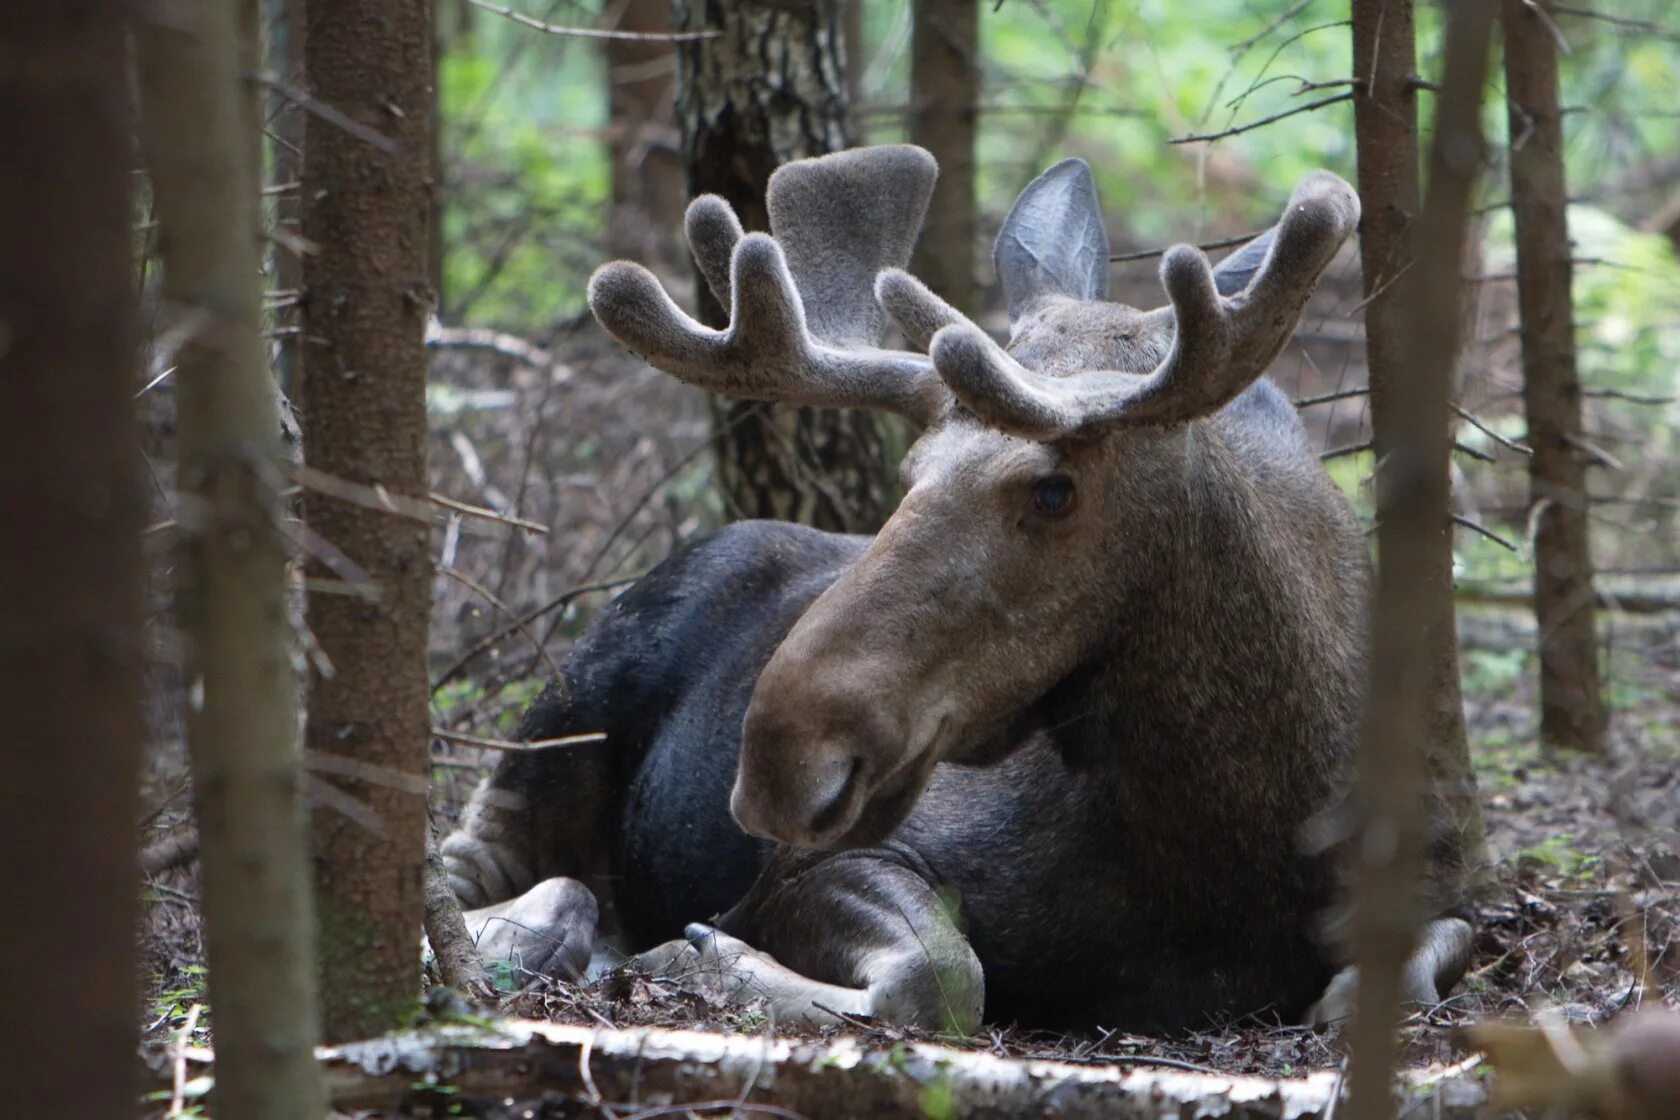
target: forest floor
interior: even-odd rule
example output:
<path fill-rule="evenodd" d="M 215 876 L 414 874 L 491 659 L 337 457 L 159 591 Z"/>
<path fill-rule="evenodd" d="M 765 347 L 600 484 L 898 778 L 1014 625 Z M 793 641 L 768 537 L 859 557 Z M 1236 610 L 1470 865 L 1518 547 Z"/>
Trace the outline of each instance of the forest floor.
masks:
<path fill-rule="evenodd" d="M 1444 1004 L 1412 1015 L 1403 1029 L 1405 1061 L 1415 1067 L 1445 1067 L 1467 1056 L 1458 1028 L 1494 1017 L 1556 1016 L 1573 1023 L 1599 1024 L 1640 1003 L 1661 1000 L 1680 1007 L 1680 645 L 1671 622 L 1640 627 L 1612 653 L 1613 746 L 1608 760 L 1545 755 L 1538 748 L 1529 647 L 1507 614 L 1466 625 L 1465 694 L 1491 859 L 1475 902 L 1478 931 L 1470 972 Z M 1159 1064 L 1225 1073 L 1284 1077 L 1342 1065 L 1345 1053 L 1337 1034 L 1255 1021 L 1216 1025 L 1176 1039 L 1148 1038 L 1106 1029 L 1070 1037 L 989 1025 L 967 1044 L 1001 1055 L 1047 1057 L 1082 1063 Z M 774 1028 L 756 1007 L 727 1004 L 701 986 L 654 981 L 621 969 L 583 986 L 536 976 L 513 977 L 496 1010 L 506 1015 L 585 1025 L 682 1027 L 759 1035 Z M 152 1042 L 180 1041 L 184 1027 L 205 1043 L 211 1017 L 192 1010 L 204 1002 L 204 975 L 194 872 L 191 865 L 157 874 L 146 888 L 147 918 L 143 932 L 145 1037 Z M 916 1036 L 858 1020 L 843 1031 L 887 1047 Z M 165 768 L 151 776 L 160 797 L 178 780 Z M 153 825 L 164 827 L 184 810 L 177 796 Z"/>

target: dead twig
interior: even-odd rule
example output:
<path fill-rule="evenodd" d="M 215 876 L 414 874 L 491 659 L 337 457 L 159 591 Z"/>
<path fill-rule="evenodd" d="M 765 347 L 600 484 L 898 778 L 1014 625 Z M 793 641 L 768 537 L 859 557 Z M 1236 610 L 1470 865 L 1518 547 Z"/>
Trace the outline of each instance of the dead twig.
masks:
<path fill-rule="evenodd" d="M 1261 235 L 1261 231 L 1216 240 L 1199 244 L 1195 247 L 1204 251 L 1210 251 L 1234 247 L 1246 244 Z M 1165 248 L 1110 255 L 1110 263 L 1134 261 L 1162 257 L 1170 250 Z"/>
<path fill-rule="evenodd" d="M 272 73 L 262 72 L 247 72 L 246 78 L 274 91 L 315 117 L 363 141 L 387 154 L 397 154 L 400 146 L 387 136 L 351 118 L 339 110 L 288 84 Z"/>
<path fill-rule="evenodd" d="M 683 32 L 632 32 L 554 25 L 504 7 L 481 0 L 468 0 L 472 5 L 502 16 L 515 22 L 548 34 L 601 40 L 676 43 L 715 38 L 721 35 L 721 31 Z"/>
<path fill-rule="evenodd" d="M 1521 549 L 1513 542 L 1476 521 L 1465 516 L 1454 514 L 1451 518 L 1455 524 L 1474 532 L 1514 553 L 1520 553 Z"/>
<path fill-rule="evenodd" d="M 536 751 L 556 748 L 588 745 L 605 742 L 607 737 L 605 732 L 589 732 L 541 740 L 517 741 L 477 736 L 434 727 L 431 732 L 433 737 L 449 742 L 486 749 L 509 751 Z"/>
<path fill-rule="evenodd" d="M 483 598 L 505 617 L 509 619 L 514 629 L 531 642 L 538 658 L 545 663 L 554 677 L 559 678 L 562 674 L 561 668 L 525 621 L 502 600 L 471 577 L 453 567 L 443 566 L 438 570 Z"/>
<path fill-rule="evenodd" d="M 1285 110 L 1243 125 L 1235 126 L 1216 132 L 1169 138 L 1167 143 L 1175 145 L 1200 142 L 1211 142 L 1245 133 L 1299 114 L 1310 112 L 1333 105 L 1352 100 L 1353 94 L 1344 92 Z"/>

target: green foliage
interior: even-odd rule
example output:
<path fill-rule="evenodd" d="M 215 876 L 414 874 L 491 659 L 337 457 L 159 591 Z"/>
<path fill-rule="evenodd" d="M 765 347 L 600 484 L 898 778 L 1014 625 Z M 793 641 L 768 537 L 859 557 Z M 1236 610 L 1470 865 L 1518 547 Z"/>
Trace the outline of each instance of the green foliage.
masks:
<path fill-rule="evenodd" d="M 1523 849 L 1519 854 L 1519 862 L 1525 861 L 1536 864 L 1563 879 L 1572 881 L 1589 878 L 1602 861 L 1599 856 L 1581 850 L 1576 846 L 1574 834 L 1561 832 L 1539 843 Z"/>
<path fill-rule="evenodd" d="M 1667 238 L 1634 230 L 1602 209 L 1587 205 L 1571 205 L 1567 215 L 1576 261 L 1573 288 L 1581 376 L 1592 385 L 1646 395 L 1672 395 L 1680 365 L 1680 333 L 1673 329 L 1680 316 L 1680 261 Z M 1486 266 L 1489 273 L 1510 273 L 1515 267 L 1512 220 L 1508 210 L 1501 210 L 1490 226 L 1485 242 Z"/>
<path fill-rule="evenodd" d="M 1532 652 L 1521 647 L 1499 650 L 1477 648 L 1464 651 L 1461 658 L 1464 690 L 1468 694 L 1507 695 L 1527 668 Z"/>
<path fill-rule="evenodd" d="M 181 977 L 178 986 L 160 991 L 152 998 L 152 1019 L 166 1022 L 173 1027 L 186 1021 L 196 1005 L 201 1010 L 195 1026 L 195 1036 L 208 1033 L 210 1022 L 209 1009 L 206 999 L 207 967 L 195 964 L 183 967 L 179 970 Z M 170 981 L 160 975 L 153 987 L 161 988 Z"/>
<path fill-rule="evenodd" d="M 583 40 L 551 36 L 487 16 L 474 21 L 474 32 L 449 44 L 440 61 L 438 76 L 444 159 L 449 172 L 444 220 L 445 245 L 444 315 L 533 334 L 580 310 L 586 276 L 601 255 L 597 239 L 610 193 L 610 166 L 600 133 L 606 119 L 605 80 L 599 53 Z"/>
<path fill-rule="evenodd" d="M 918 1096 L 918 1106 L 922 1116 L 928 1120 L 955 1120 L 958 1114 L 953 1079 L 947 1070 L 942 1068 L 923 1085 Z"/>

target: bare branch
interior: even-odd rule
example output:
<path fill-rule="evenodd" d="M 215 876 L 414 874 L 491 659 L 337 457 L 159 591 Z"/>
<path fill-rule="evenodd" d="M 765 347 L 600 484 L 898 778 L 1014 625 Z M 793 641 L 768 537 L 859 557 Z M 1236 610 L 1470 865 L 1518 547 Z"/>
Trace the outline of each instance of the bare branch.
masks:
<path fill-rule="evenodd" d="M 395 154 L 399 149 L 397 144 L 387 136 L 351 118 L 337 109 L 290 85 L 272 73 L 247 73 L 247 79 L 273 90 L 317 118 L 336 127 L 387 154 Z"/>
<path fill-rule="evenodd" d="M 1349 93 L 1343 93 L 1291 108 L 1243 125 L 1235 126 L 1218 132 L 1169 138 L 1167 142 L 1174 145 L 1198 142 L 1210 142 L 1245 133 L 1293 116 L 1351 100 L 1353 95 Z"/>
<path fill-rule="evenodd" d="M 607 737 L 604 732 L 589 732 L 542 740 L 518 741 L 476 736 L 434 727 L 431 732 L 433 737 L 449 742 L 486 749 L 509 751 L 536 751 L 564 747 L 581 746 L 605 742 Z"/>
<path fill-rule="evenodd" d="M 675 43 L 714 38 L 722 33 L 716 31 L 694 32 L 633 32 L 554 25 L 504 7 L 481 0 L 468 0 L 475 6 L 499 15 L 525 26 L 553 35 L 601 40 Z"/>

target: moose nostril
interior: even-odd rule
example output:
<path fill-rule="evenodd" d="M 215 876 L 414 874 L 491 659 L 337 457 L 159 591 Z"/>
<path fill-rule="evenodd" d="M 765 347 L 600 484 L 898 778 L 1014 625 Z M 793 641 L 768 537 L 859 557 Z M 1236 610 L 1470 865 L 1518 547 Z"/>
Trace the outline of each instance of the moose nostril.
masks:
<path fill-rule="evenodd" d="M 845 823 L 856 801 L 866 768 L 866 760 L 861 756 L 853 755 L 850 760 L 843 779 L 827 803 L 812 816 L 809 823 L 809 832 L 819 836 L 828 832 L 837 825 Z"/>

